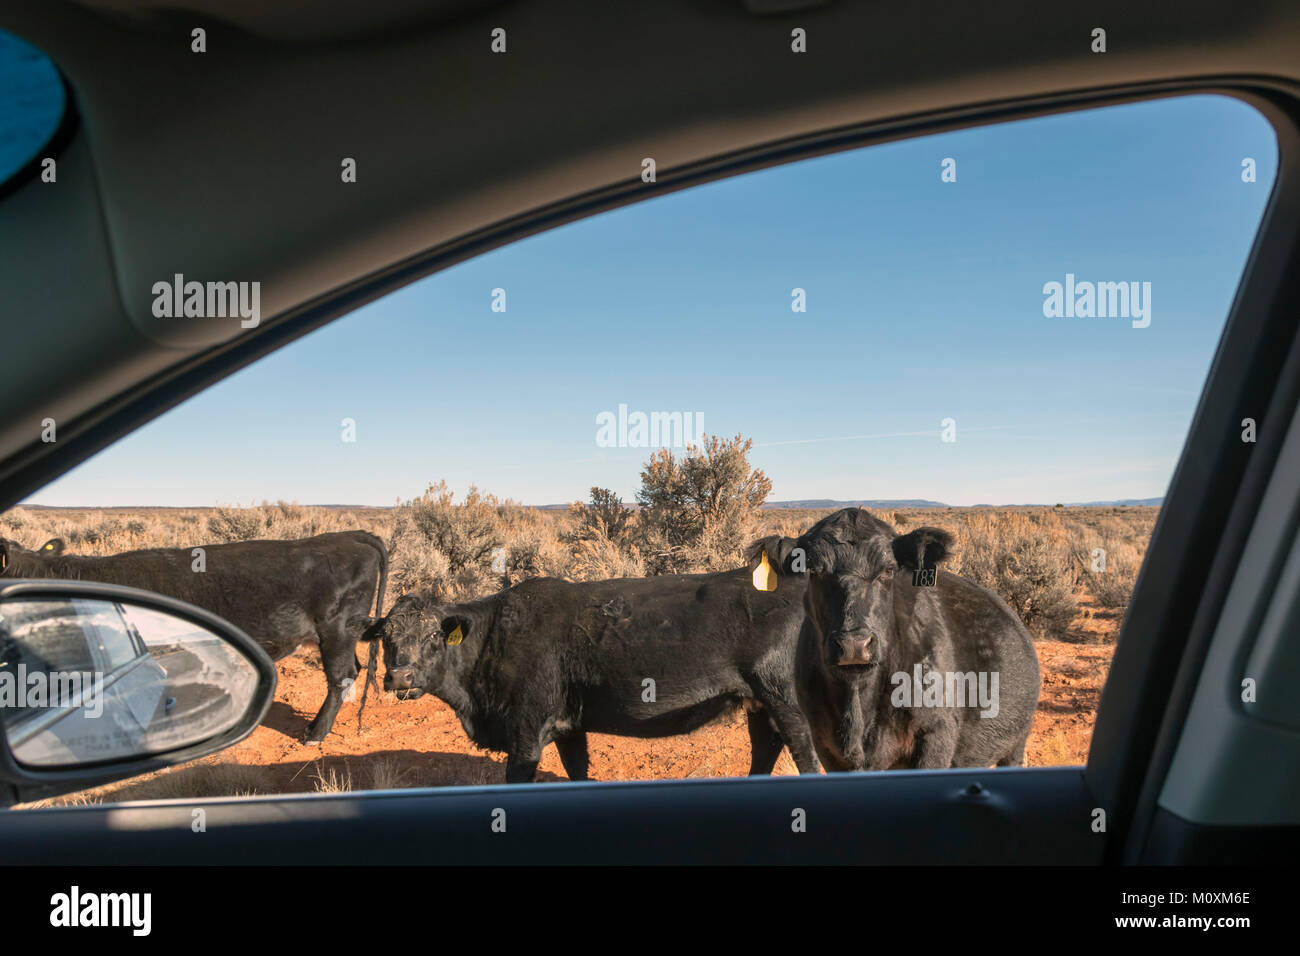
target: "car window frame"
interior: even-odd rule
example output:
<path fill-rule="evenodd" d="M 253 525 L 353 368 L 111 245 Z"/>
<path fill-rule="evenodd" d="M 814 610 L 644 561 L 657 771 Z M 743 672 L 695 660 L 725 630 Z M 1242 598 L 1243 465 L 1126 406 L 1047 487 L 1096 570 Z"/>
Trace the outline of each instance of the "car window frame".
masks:
<path fill-rule="evenodd" d="M 1266 328 L 1277 328 L 1285 299 L 1297 283 L 1286 274 L 1296 256 L 1294 237 L 1300 233 L 1300 193 L 1288 186 L 1300 179 L 1300 84 L 1254 77 L 1172 79 L 1105 90 L 1039 96 L 821 132 L 740 151 L 662 173 L 652 196 L 635 181 L 577 196 L 568 201 L 521 214 L 438 246 L 263 321 L 257 333 L 212 347 L 135 386 L 60 433 L 59 449 L 47 446 L 37 459 L 19 453 L 20 469 L 0 477 L 0 506 L 7 506 L 195 394 L 303 336 L 417 280 L 507 244 L 595 214 L 698 185 L 776 165 L 916 137 L 1016 120 L 1193 94 L 1221 94 L 1254 106 L 1270 122 L 1278 139 L 1278 171 L 1221 336 L 1161 514 L 1152 535 L 1151 549 L 1164 542 L 1185 516 L 1168 517 L 1169 498 L 1188 511 L 1189 450 L 1214 413 L 1208 392 L 1227 365 L 1245 362 L 1228 347 Z M 1184 580 L 1177 594 L 1196 593 L 1196 632 L 1187 629 L 1181 642 L 1168 636 L 1191 611 L 1172 617 L 1154 635 L 1129 636 L 1132 605 L 1117 642 L 1116 661 L 1125 650 L 1120 682 L 1113 664 L 1098 713 L 1085 774 L 1086 785 L 1099 805 L 1110 808 L 1117 823 L 1110 847 L 1122 846 L 1140 827 L 1140 802 L 1166 748 L 1170 753 L 1204 654 L 1202 615 L 1214 617 L 1201 592 Z M 1256 476 L 1268 470 L 1280 438 L 1277 428 L 1264 427 L 1250 462 L 1220 476 L 1236 489 L 1228 501 L 1196 501 L 1196 511 L 1213 511 L 1212 527 L 1243 540 L 1249 524 L 1227 527 L 1229 509 L 1258 507 Z M 1274 350 L 1271 375 L 1242 377 L 1270 400 L 1285 404 L 1293 393 L 1281 387 L 1282 365 L 1294 361 L 1297 338 L 1291 330 L 1289 348 Z M 1162 562 L 1156 570 L 1144 562 L 1133 600 L 1145 593 L 1158 597 L 1192 555 L 1177 562 Z M 1209 570 L 1190 579 L 1203 585 L 1225 573 L 1228 559 L 1220 553 Z M 998 774 L 1028 772 L 1037 768 L 1002 768 Z M 1151 670 L 1164 668 L 1165 679 L 1153 682 Z M 1133 700 L 1154 694 L 1135 712 Z M 247 797 L 249 805 L 277 797 Z M 1134 685 L 1121 695 L 1120 683 Z M 1111 730 L 1127 726 L 1124 737 Z"/>

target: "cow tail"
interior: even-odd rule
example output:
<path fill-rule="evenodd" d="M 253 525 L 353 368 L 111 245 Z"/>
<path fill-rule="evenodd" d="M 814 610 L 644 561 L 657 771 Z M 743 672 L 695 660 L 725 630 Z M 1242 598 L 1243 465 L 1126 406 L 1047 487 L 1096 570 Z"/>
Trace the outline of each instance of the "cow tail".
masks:
<path fill-rule="evenodd" d="M 365 667 L 366 675 L 358 711 L 358 735 L 362 730 L 362 717 L 370 688 L 374 686 L 378 694 L 378 688 L 376 676 L 379 652 L 379 640 L 370 641 L 367 663 Z M 380 568 L 375 603 L 375 617 L 380 619 L 383 615 L 382 606 L 388 578 L 389 555 L 381 540 L 377 547 L 380 558 Z"/>

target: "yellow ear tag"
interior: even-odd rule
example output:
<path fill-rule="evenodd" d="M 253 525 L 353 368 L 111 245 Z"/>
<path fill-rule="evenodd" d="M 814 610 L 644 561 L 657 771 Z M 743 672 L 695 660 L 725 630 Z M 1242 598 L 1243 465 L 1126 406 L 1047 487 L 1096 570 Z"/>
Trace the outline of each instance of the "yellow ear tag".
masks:
<path fill-rule="evenodd" d="M 463 640 L 464 635 L 460 626 L 458 624 L 448 636 L 446 642 L 448 646 L 459 645 Z"/>
<path fill-rule="evenodd" d="M 48 543 L 44 546 L 44 550 L 53 550 L 53 545 Z"/>
<path fill-rule="evenodd" d="M 752 580 L 754 588 L 761 591 L 773 591 L 777 588 L 778 576 L 775 570 L 770 565 L 766 551 L 762 551 L 760 563 L 753 573 Z"/>

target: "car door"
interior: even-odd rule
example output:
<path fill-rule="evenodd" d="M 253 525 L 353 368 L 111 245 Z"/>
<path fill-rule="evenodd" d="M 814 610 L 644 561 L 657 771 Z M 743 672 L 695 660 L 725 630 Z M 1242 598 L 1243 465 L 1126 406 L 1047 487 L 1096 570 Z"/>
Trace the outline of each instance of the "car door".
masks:
<path fill-rule="evenodd" d="M 1034 96 L 914 114 L 895 101 L 890 123 L 780 127 L 788 136 L 699 162 L 663 184 L 676 188 L 794 158 L 1000 120 L 1211 90 L 1258 110 L 1277 136 L 1277 180 L 1246 247 L 1205 380 L 1187 384 L 1197 397 L 1109 670 L 1086 765 L 831 776 L 788 780 L 696 780 L 459 789 L 314 797 L 263 797 L 209 808 L 226 837 L 200 844 L 180 842 L 192 804 L 59 811 L 58 832 L 35 816 L 21 827 L 5 819 L 4 845 L 17 858 L 40 845 L 80 862 L 223 862 L 278 859 L 307 863 L 337 861 L 337 845 L 320 839 L 322 831 L 348 841 L 350 862 L 637 862 L 1072 863 L 1281 859 L 1295 848 L 1296 822 L 1279 810 L 1295 781 L 1266 767 L 1263 751 L 1216 739 L 1225 751 L 1254 755 L 1245 772 L 1262 774 L 1270 799 L 1244 812 L 1238 795 L 1217 787 L 1227 763 L 1197 765 L 1187 727 L 1264 661 L 1286 660 L 1285 642 L 1269 637 L 1257 649 L 1251 621 L 1284 619 L 1290 579 L 1283 547 L 1293 513 L 1283 491 L 1291 466 L 1287 442 L 1296 405 L 1297 198 L 1293 193 L 1296 112 L 1291 90 L 1247 79 L 1240 64 L 1229 80 L 1150 78 L 1062 93 L 1040 78 Z M 501 242 L 629 199 L 652 179 L 635 179 L 561 207 L 533 206 L 531 219 L 495 219 L 493 229 L 465 230 L 430 255 L 397 267 L 391 257 L 381 281 L 337 284 L 315 301 L 302 300 L 259 336 L 224 340 L 212 352 L 149 389 L 118 395 L 64 445 L 38 456 L 27 444 L 6 459 L 8 496 L 15 501 L 135 425 L 219 377 L 423 271 L 450 265 Z M 1242 740 L 1271 740 L 1274 754 L 1291 753 L 1290 711 L 1254 698 L 1229 714 Z M 440 357 L 429 376 L 430 388 L 454 396 L 467 385 L 463 368 Z M 504 841 L 490 823 L 498 812 L 525 823 Z M 1236 633 L 1223 620 L 1231 594 L 1243 608 Z M 944 186 L 945 156 L 936 155 L 926 176 Z M 781 278 L 782 317 L 797 283 Z M 573 840 L 595 821 L 600 823 L 600 840 Z M 527 334 L 518 327 L 495 333 L 503 340 Z M 1246 183 L 1234 156 L 1233 185 Z M 785 381 L 776 377 L 760 384 L 779 391 Z M 910 396 L 925 392 L 923 370 Z"/>

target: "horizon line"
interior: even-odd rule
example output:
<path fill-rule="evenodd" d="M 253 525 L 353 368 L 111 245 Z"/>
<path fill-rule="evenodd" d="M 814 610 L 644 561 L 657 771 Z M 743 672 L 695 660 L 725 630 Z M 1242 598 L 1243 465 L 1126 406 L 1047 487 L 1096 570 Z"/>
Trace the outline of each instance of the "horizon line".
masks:
<path fill-rule="evenodd" d="M 828 508 L 863 507 L 891 507 L 924 510 L 981 508 L 1062 507 L 1154 507 L 1163 505 L 1164 495 L 1144 498 L 1125 498 L 1080 502 L 1050 502 L 978 503 L 967 505 L 958 505 L 923 499 L 788 499 L 766 502 L 758 510 L 777 509 L 823 510 Z M 4 511 L 25 508 L 48 510 L 213 510 L 223 508 L 247 509 L 285 504 L 293 507 L 310 508 L 372 510 L 393 510 L 405 504 L 378 505 L 354 503 L 307 503 L 280 500 L 251 504 L 196 504 L 174 505 L 137 504 L 89 505 L 53 505 L 30 502 L 16 503 Z M 528 504 L 506 500 L 498 503 L 537 510 L 560 510 L 586 501 L 539 504 Z M 619 501 L 622 505 L 635 509 L 641 508 L 635 501 Z"/>

